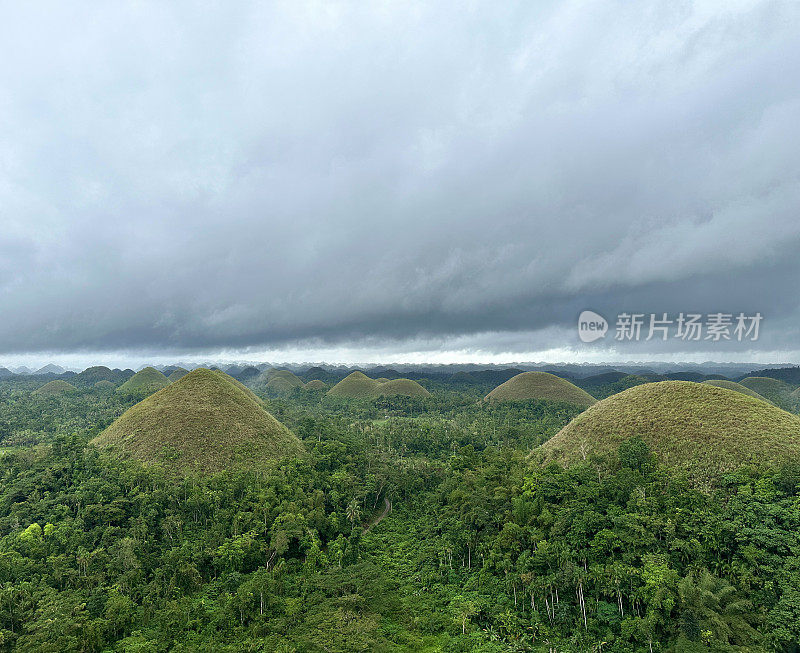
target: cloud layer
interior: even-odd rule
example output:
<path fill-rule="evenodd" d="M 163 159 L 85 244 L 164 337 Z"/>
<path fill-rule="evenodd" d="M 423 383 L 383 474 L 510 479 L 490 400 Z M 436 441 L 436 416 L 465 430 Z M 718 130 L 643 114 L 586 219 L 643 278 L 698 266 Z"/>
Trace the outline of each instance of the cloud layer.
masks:
<path fill-rule="evenodd" d="M 372 343 L 405 351 L 411 343 L 475 342 L 527 351 L 577 344 L 572 322 L 584 307 L 609 315 L 624 311 L 760 311 L 765 314 L 764 348 L 796 349 L 800 271 L 800 88 L 800 6 L 793 2 L 344 3 L 173 3 L 21 5 L 6 9 L 0 34 L 0 353 L 138 349 L 176 351 L 288 347 L 302 341 L 344 346 Z"/>

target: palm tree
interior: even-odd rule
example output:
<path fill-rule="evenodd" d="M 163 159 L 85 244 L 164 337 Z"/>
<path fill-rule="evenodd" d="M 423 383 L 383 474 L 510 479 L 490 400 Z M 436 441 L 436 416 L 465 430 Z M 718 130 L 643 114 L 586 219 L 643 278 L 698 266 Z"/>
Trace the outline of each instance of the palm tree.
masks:
<path fill-rule="evenodd" d="M 361 511 L 357 500 L 354 497 L 349 503 L 346 509 L 346 515 L 352 526 L 356 521 L 360 520 L 361 515 Z"/>

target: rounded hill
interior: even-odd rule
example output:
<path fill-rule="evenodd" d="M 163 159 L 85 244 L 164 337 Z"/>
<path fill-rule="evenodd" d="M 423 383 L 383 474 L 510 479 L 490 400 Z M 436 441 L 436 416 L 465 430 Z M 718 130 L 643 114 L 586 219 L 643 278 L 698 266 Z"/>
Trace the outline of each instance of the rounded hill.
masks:
<path fill-rule="evenodd" d="M 431 394 L 418 383 L 410 379 L 401 378 L 390 380 L 371 379 L 362 372 L 355 371 L 331 388 L 327 394 L 330 396 L 361 399 L 370 399 L 382 396 L 412 396 L 427 397 Z"/>
<path fill-rule="evenodd" d="M 190 372 L 183 367 L 178 367 L 171 372 L 167 377 L 167 380 L 172 383 L 178 380 Z"/>
<path fill-rule="evenodd" d="M 144 396 L 157 391 L 169 384 L 168 379 L 159 371 L 152 367 L 145 367 L 130 378 L 117 389 L 118 394 L 130 396 Z"/>
<path fill-rule="evenodd" d="M 77 392 L 77 388 L 68 382 L 61 380 L 53 380 L 37 389 L 31 393 L 35 396 L 44 397 L 65 396 Z"/>
<path fill-rule="evenodd" d="M 420 397 L 428 397 L 431 393 L 417 382 L 410 379 L 401 378 L 401 379 L 390 380 L 380 383 L 377 389 L 378 396 L 397 396 Z"/>
<path fill-rule="evenodd" d="M 359 371 L 354 371 L 331 388 L 327 393 L 329 396 L 349 398 L 368 398 L 377 396 L 377 389 L 381 384 Z"/>
<path fill-rule="evenodd" d="M 590 406 L 596 403 L 596 399 L 587 392 L 566 380 L 546 372 L 524 372 L 513 377 L 500 385 L 486 395 L 485 400 L 502 402 L 509 401 L 544 400 L 564 402 L 580 406 Z"/>
<path fill-rule="evenodd" d="M 737 382 L 726 380 L 708 380 L 701 382 L 704 384 L 727 389 L 771 403 L 773 403 L 755 391 Z"/>
<path fill-rule="evenodd" d="M 243 382 L 247 382 L 252 380 L 256 378 L 260 375 L 260 371 L 257 367 L 253 366 L 246 366 L 237 373 L 236 378 Z"/>
<path fill-rule="evenodd" d="M 792 389 L 788 384 L 783 381 L 769 377 L 748 377 L 741 380 L 740 384 L 760 394 L 764 392 L 769 393 L 791 393 Z"/>
<path fill-rule="evenodd" d="M 800 453 L 800 418 L 758 399 L 726 389 L 700 383 L 681 381 L 665 381 L 637 386 L 602 400 L 579 415 L 541 447 L 547 459 L 567 464 L 582 460 L 594 454 L 613 454 L 621 442 L 635 436 L 641 437 L 664 465 L 689 472 L 692 477 L 707 480 L 743 465 L 763 466 L 797 458 Z"/>
<path fill-rule="evenodd" d="M 132 407 L 92 441 L 94 445 L 111 447 L 146 464 L 161 464 L 178 473 L 211 473 L 230 468 L 251 468 L 268 460 L 300 454 L 304 451 L 302 444 L 288 429 L 268 413 L 255 395 L 234 379 L 222 372 L 198 368 Z"/>
<path fill-rule="evenodd" d="M 97 382 L 93 386 L 94 390 L 106 393 L 110 393 L 114 391 L 117 387 L 111 381 L 107 380 L 102 380 Z"/>
<path fill-rule="evenodd" d="M 283 395 L 290 394 L 295 388 L 304 387 L 304 382 L 289 370 L 271 370 L 266 373 L 266 382 L 263 387 L 264 391 L 270 394 L 277 395 Z"/>
<path fill-rule="evenodd" d="M 125 371 L 117 369 L 113 370 L 105 366 L 94 366 L 86 369 L 73 377 L 72 382 L 76 385 L 87 387 L 94 386 L 97 382 L 105 380 L 112 382 L 116 385 L 123 382 L 134 374 L 130 369 Z"/>
<path fill-rule="evenodd" d="M 742 379 L 739 383 L 768 399 L 781 408 L 788 409 L 794 408 L 794 402 L 792 397 L 793 387 L 784 381 L 770 377 L 764 377 L 755 376 Z"/>
<path fill-rule="evenodd" d="M 308 382 L 303 386 L 305 390 L 314 391 L 327 390 L 328 386 L 326 383 L 319 379 L 315 379 Z"/>
<path fill-rule="evenodd" d="M 76 379 L 88 383 L 93 384 L 102 380 L 112 380 L 114 375 L 113 371 L 109 368 L 105 366 L 92 366 L 84 370 L 76 375 Z"/>

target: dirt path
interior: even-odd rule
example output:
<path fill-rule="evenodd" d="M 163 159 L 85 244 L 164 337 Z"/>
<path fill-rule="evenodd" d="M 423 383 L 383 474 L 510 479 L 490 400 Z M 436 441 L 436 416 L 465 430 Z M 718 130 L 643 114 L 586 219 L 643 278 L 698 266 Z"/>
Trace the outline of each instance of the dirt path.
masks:
<path fill-rule="evenodd" d="M 383 512 L 371 523 L 364 529 L 364 533 L 368 532 L 371 528 L 379 523 L 388 515 L 392 508 L 392 502 L 387 498 L 385 498 L 385 508 Z"/>

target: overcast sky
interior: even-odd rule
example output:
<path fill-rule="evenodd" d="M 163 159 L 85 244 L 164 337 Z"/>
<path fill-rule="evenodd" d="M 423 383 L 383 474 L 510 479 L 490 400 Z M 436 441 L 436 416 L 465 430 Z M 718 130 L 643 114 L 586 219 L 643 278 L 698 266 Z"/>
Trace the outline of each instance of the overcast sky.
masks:
<path fill-rule="evenodd" d="M 800 348 L 800 4 L 794 1 L 652 2 L 288 2 L 1 3 L 0 61 L 0 361 L 166 358 L 185 354 L 270 360 L 574 360 L 678 358 L 790 360 Z M 612 337 L 585 345 L 577 338 L 577 315 L 590 308 L 613 320 L 621 311 L 763 313 L 761 336 L 756 343 L 612 342 Z"/>

